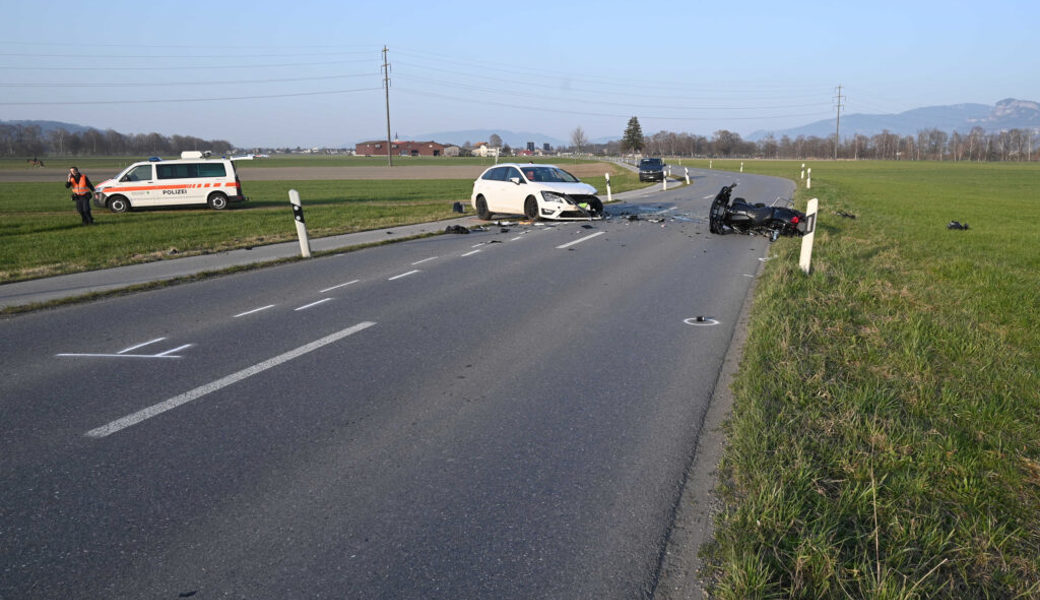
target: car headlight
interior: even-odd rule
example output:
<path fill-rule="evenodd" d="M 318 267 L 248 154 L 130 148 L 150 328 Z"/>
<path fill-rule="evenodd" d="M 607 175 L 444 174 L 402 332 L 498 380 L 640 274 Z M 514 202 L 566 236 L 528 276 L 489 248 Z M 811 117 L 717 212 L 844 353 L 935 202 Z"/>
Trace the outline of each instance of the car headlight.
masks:
<path fill-rule="evenodd" d="M 550 191 L 542 191 L 541 193 L 544 201 L 548 203 L 571 204 L 571 200 L 564 194 Z"/>

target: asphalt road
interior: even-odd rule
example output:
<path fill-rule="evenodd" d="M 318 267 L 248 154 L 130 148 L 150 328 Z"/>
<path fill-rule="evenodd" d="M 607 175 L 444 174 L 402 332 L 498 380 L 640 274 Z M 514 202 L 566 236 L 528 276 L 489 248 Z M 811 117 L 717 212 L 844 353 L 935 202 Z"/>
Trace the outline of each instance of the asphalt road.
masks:
<path fill-rule="evenodd" d="M 764 238 L 709 235 L 705 219 L 711 195 L 735 176 L 710 174 L 688 186 L 616 207 L 607 221 L 519 227 L 422 239 L 85 304 L 21 315 L 0 321 L 0 598 L 637 598 L 651 596 L 681 487 L 742 301 L 769 245 Z M 762 202 L 793 193 L 791 182 L 741 174 L 741 195 Z"/>

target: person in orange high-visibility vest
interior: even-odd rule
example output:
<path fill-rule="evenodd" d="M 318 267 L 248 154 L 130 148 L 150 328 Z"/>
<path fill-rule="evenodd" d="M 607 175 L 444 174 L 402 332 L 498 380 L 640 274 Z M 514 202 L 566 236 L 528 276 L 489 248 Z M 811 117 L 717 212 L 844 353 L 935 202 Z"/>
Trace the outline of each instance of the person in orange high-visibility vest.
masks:
<path fill-rule="evenodd" d="M 72 194 L 72 198 L 76 204 L 76 208 L 80 215 L 84 225 L 94 224 L 90 205 L 94 189 L 94 185 L 90 181 L 88 177 L 80 172 L 76 166 L 70 167 L 65 187 L 71 188 Z"/>

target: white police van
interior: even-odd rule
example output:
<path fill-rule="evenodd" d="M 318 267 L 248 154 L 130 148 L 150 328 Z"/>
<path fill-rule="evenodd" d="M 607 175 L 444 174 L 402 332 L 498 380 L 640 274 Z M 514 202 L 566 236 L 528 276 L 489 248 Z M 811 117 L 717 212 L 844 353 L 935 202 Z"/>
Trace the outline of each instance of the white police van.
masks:
<path fill-rule="evenodd" d="M 246 201 L 233 161 L 226 159 L 204 159 L 200 153 L 182 153 L 182 156 L 198 155 L 198 158 L 184 158 L 177 160 L 140 162 L 132 164 L 113 178 L 96 185 L 94 200 L 95 205 L 119 213 L 135 208 L 194 205 L 206 205 L 215 210 L 225 209 L 230 202 Z"/>

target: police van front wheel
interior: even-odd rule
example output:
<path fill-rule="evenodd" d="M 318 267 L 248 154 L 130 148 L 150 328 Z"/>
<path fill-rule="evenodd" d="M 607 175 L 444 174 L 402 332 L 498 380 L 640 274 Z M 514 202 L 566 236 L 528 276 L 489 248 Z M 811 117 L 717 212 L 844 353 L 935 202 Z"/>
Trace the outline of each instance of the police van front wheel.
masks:
<path fill-rule="evenodd" d="M 130 203 L 124 196 L 114 196 L 109 198 L 107 204 L 110 211 L 114 213 L 123 213 L 130 209 Z"/>
<path fill-rule="evenodd" d="M 207 202 L 209 207 L 215 210 L 222 210 L 228 207 L 228 197 L 222 193 L 217 192 L 209 195 Z"/>

